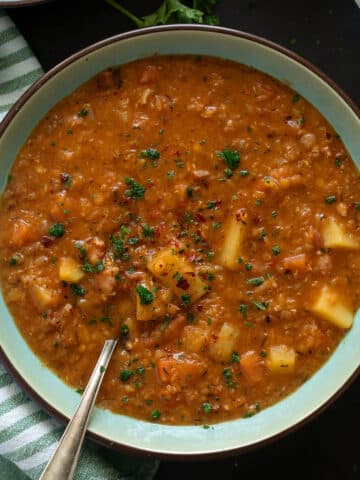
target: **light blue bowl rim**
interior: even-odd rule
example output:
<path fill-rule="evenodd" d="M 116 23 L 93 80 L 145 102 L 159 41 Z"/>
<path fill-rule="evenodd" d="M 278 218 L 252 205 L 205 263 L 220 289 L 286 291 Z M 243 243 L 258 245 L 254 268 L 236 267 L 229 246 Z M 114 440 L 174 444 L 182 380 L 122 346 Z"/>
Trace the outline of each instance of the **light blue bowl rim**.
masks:
<path fill-rule="evenodd" d="M 203 25 L 177 24 L 145 28 L 119 34 L 93 44 L 73 54 L 47 72 L 26 91 L 13 106 L 0 124 L 0 139 L 17 113 L 38 90 L 48 81 L 65 68 L 87 55 L 106 46 L 128 39 L 160 32 L 179 31 L 199 31 L 216 33 L 227 36 L 235 36 L 269 48 L 283 54 L 298 63 L 317 76 L 335 91 L 360 120 L 360 110 L 347 94 L 332 80 L 314 65 L 297 54 L 265 38 L 241 31 L 222 27 Z M 170 452 L 162 453 L 158 451 L 154 452 L 115 442 L 107 438 L 90 431 L 87 432 L 87 437 L 107 447 L 135 454 L 153 456 L 166 459 L 173 458 L 185 460 L 194 460 L 214 458 L 220 458 L 238 453 L 244 453 L 255 448 L 269 444 L 300 428 L 306 423 L 321 413 L 341 395 L 360 374 L 360 364 L 350 377 L 323 403 L 316 409 L 312 411 L 304 418 L 270 437 L 265 438 L 251 444 L 231 449 L 206 453 L 187 454 Z M 13 365 L 0 344 L 0 358 L 8 370 L 25 391 L 53 416 L 64 422 L 68 422 L 69 418 L 61 413 L 49 403 L 32 388 L 21 374 Z M 21 1 L 17 3 L 27 4 L 27 0 Z M 48 0 L 30 0 L 36 2 Z"/>

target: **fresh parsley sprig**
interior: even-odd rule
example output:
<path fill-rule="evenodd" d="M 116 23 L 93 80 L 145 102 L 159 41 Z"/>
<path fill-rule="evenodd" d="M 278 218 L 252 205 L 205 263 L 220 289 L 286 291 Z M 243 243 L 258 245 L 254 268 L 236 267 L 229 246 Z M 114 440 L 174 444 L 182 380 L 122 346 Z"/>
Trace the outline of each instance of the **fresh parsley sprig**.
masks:
<path fill-rule="evenodd" d="M 140 18 L 135 15 L 115 0 L 106 0 L 104 1 L 125 15 L 135 23 L 140 28 L 148 27 L 158 25 L 182 23 L 191 23 L 215 25 L 219 24 L 219 19 L 214 10 L 218 0 L 192 0 L 192 8 L 178 0 L 164 0 L 158 9 L 154 12 Z"/>

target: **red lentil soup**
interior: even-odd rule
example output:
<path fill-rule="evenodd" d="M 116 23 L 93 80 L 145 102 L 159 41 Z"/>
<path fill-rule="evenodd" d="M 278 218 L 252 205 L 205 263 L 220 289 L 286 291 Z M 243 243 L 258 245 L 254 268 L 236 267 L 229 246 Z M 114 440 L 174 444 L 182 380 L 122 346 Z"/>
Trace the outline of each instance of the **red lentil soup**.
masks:
<path fill-rule="evenodd" d="M 56 105 L 33 131 L 15 160 L 1 203 L 0 224 L 1 283 L 4 296 L 21 334 L 44 363 L 79 392 L 84 388 L 105 339 L 116 337 L 120 339 L 97 400 L 100 406 L 125 415 L 168 424 L 208 424 L 234 418 L 251 416 L 293 392 L 326 361 L 351 325 L 359 302 L 360 196 L 359 175 L 338 135 L 315 108 L 285 85 L 259 71 L 221 59 L 193 56 L 158 56 L 104 71 Z"/>

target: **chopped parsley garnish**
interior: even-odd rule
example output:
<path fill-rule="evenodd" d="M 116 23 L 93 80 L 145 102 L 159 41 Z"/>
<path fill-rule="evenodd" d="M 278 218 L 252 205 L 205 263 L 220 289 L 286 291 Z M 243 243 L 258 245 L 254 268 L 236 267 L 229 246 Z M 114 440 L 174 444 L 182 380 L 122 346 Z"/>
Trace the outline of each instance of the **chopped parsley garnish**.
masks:
<path fill-rule="evenodd" d="M 64 226 L 61 223 L 57 223 L 49 227 L 48 231 L 51 236 L 57 237 L 61 237 L 64 235 L 65 231 L 65 230 Z"/>
<path fill-rule="evenodd" d="M 356 210 L 360 210 L 360 202 L 358 201 L 356 201 L 355 204 L 355 208 Z"/>
<path fill-rule="evenodd" d="M 104 270 L 104 265 L 102 261 L 100 260 L 94 265 L 87 261 L 83 264 L 82 269 L 84 271 L 88 273 L 96 273 L 100 272 Z"/>
<path fill-rule="evenodd" d="M 278 212 L 274 210 L 274 211 L 271 212 L 272 217 L 275 218 L 277 217 L 278 213 Z"/>
<path fill-rule="evenodd" d="M 192 198 L 193 196 L 193 188 L 189 186 L 186 189 L 186 194 L 188 198 Z"/>
<path fill-rule="evenodd" d="M 201 406 L 204 412 L 206 413 L 210 413 L 212 411 L 212 407 L 211 404 L 204 402 Z"/>
<path fill-rule="evenodd" d="M 134 245 L 138 243 L 139 241 L 139 237 L 135 235 L 136 236 L 129 237 L 127 241 L 128 244 L 130 245 Z"/>
<path fill-rule="evenodd" d="M 239 309 L 239 311 L 245 319 L 246 316 L 247 314 L 247 305 L 245 304 L 240 304 Z"/>
<path fill-rule="evenodd" d="M 141 306 L 142 305 L 148 305 L 152 303 L 155 298 L 154 294 L 149 290 L 145 287 L 143 285 L 139 284 L 136 288 L 136 291 L 139 296 Z"/>
<path fill-rule="evenodd" d="M 170 179 L 174 178 L 174 177 L 176 174 L 174 170 L 169 170 L 167 173 L 167 178 Z"/>
<path fill-rule="evenodd" d="M 231 357 L 231 363 L 238 363 L 240 362 L 240 358 L 238 352 L 234 351 L 233 350 Z"/>
<path fill-rule="evenodd" d="M 128 234 L 129 236 L 130 231 L 131 230 L 124 225 L 122 225 L 120 229 L 121 234 L 121 238 L 124 239 Z"/>
<path fill-rule="evenodd" d="M 184 306 L 186 307 L 190 305 L 191 301 L 191 299 L 190 294 L 186 293 L 182 295 L 181 294 L 181 299 Z"/>
<path fill-rule="evenodd" d="M 68 188 L 71 186 L 72 182 L 72 177 L 71 175 L 67 175 L 67 179 L 64 181 L 64 185 L 67 189 Z"/>
<path fill-rule="evenodd" d="M 209 209 L 214 209 L 212 210 L 216 209 L 217 205 L 217 201 L 216 200 L 214 201 L 208 200 L 206 204 L 206 208 Z"/>
<path fill-rule="evenodd" d="M 112 244 L 115 251 L 120 255 L 124 252 L 124 241 L 119 238 L 113 235 L 112 235 L 110 239 Z"/>
<path fill-rule="evenodd" d="M 266 358 L 266 352 L 263 350 L 261 350 L 259 354 L 260 356 L 264 358 L 265 356 Z"/>
<path fill-rule="evenodd" d="M 243 176 L 244 177 L 249 175 L 249 171 L 247 170 L 242 170 L 239 172 L 240 176 Z"/>
<path fill-rule="evenodd" d="M 157 420 L 160 418 L 161 414 L 160 410 L 156 409 L 152 411 L 151 416 L 152 419 Z"/>
<path fill-rule="evenodd" d="M 264 239 L 267 235 L 267 234 L 264 229 L 261 229 L 259 236 L 259 239 Z"/>
<path fill-rule="evenodd" d="M 82 108 L 78 113 L 78 116 L 81 117 L 86 117 L 88 114 L 89 113 L 87 109 L 86 108 Z"/>
<path fill-rule="evenodd" d="M 124 340 L 128 338 L 130 331 L 129 326 L 126 324 L 122 324 L 120 328 L 120 334 L 122 338 Z"/>
<path fill-rule="evenodd" d="M 137 367 L 135 373 L 138 375 L 143 375 L 145 372 L 145 368 L 143 367 Z"/>
<path fill-rule="evenodd" d="M 141 225 L 142 229 L 142 233 L 144 238 L 153 238 L 155 233 L 155 232 L 154 228 L 146 224 L 143 224 Z"/>
<path fill-rule="evenodd" d="M 225 383 L 228 388 L 234 388 L 236 387 L 236 383 L 231 379 L 233 378 L 231 368 L 225 368 L 222 373 Z"/>
<path fill-rule="evenodd" d="M 126 370 L 122 370 L 120 374 L 120 378 L 122 382 L 125 382 L 130 379 L 133 375 L 133 371 L 132 370 L 128 370 L 124 369 Z"/>
<path fill-rule="evenodd" d="M 264 311 L 266 310 L 268 306 L 268 302 L 259 302 L 255 300 L 252 300 L 253 305 L 259 310 Z"/>
<path fill-rule="evenodd" d="M 245 263 L 245 268 L 248 272 L 249 271 L 252 269 L 252 264 L 250 263 Z"/>
<path fill-rule="evenodd" d="M 131 188 L 125 191 L 125 196 L 135 200 L 137 199 L 144 198 L 145 191 L 146 191 L 145 187 L 142 186 L 133 179 L 126 177 L 125 180 L 126 184 Z"/>
<path fill-rule="evenodd" d="M 245 322 L 245 326 L 248 328 L 252 328 L 253 327 L 253 323 L 246 321 Z"/>
<path fill-rule="evenodd" d="M 239 153 L 235 150 L 231 150 L 225 149 L 226 150 L 216 152 L 216 156 L 222 159 L 231 170 L 235 170 L 238 166 L 240 162 L 240 157 Z"/>
<path fill-rule="evenodd" d="M 335 160 L 335 164 L 338 168 L 339 167 L 341 166 L 343 162 L 341 158 L 339 157 L 338 156 Z"/>
<path fill-rule="evenodd" d="M 153 160 L 156 160 L 160 158 L 160 154 L 158 150 L 153 148 L 149 148 L 145 150 L 143 150 L 141 151 L 140 156 L 142 158 L 149 158 Z"/>
<path fill-rule="evenodd" d="M 212 224 L 212 228 L 215 229 L 219 229 L 221 226 L 221 222 L 215 222 L 213 223 Z"/>
<path fill-rule="evenodd" d="M 184 217 L 186 222 L 189 224 L 193 223 L 194 219 L 193 214 L 190 212 L 185 212 Z"/>
<path fill-rule="evenodd" d="M 13 255 L 9 260 L 9 265 L 11 266 L 13 266 L 17 265 L 18 261 L 21 260 L 22 257 L 21 254 L 17 253 Z"/>
<path fill-rule="evenodd" d="M 336 196 L 334 195 L 330 196 L 328 196 L 325 200 L 325 201 L 327 204 L 331 204 L 335 202 L 336 202 Z"/>
<path fill-rule="evenodd" d="M 246 283 L 249 285 L 255 286 L 259 286 L 263 284 L 264 280 L 264 277 L 255 277 L 253 278 L 247 279 Z"/>
<path fill-rule="evenodd" d="M 278 256 L 280 253 L 280 247 L 277 245 L 276 245 L 272 247 L 272 251 L 273 255 Z"/>
<path fill-rule="evenodd" d="M 227 168 L 228 169 L 224 169 L 224 173 L 225 177 L 229 179 L 230 178 L 234 175 L 233 174 L 232 170 Z"/>
<path fill-rule="evenodd" d="M 292 103 L 294 104 L 298 102 L 300 99 L 301 98 L 299 94 L 295 94 L 292 99 Z"/>
<path fill-rule="evenodd" d="M 73 294 L 73 295 L 78 296 L 84 296 L 86 292 L 84 288 L 74 283 L 73 282 L 70 286 L 71 290 Z"/>
<path fill-rule="evenodd" d="M 82 258 L 86 256 L 86 251 L 85 249 L 80 242 L 76 242 L 75 245 L 75 246 L 79 251 L 80 257 L 82 257 Z"/>

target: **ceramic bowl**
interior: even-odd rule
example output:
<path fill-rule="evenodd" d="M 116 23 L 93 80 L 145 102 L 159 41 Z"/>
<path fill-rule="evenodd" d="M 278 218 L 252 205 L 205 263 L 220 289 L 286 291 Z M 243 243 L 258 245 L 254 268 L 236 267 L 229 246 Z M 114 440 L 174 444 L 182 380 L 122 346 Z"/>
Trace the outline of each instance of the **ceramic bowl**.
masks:
<path fill-rule="evenodd" d="M 237 31 L 214 27 L 185 25 L 156 27 L 119 35 L 96 44 L 74 55 L 47 73 L 23 95 L 6 117 L 0 127 L 0 189 L 4 188 L 8 172 L 20 148 L 34 127 L 56 103 L 94 75 L 106 68 L 156 54 L 193 54 L 212 55 L 243 63 L 265 72 L 289 85 L 316 107 L 327 119 L 341 136 L 352 158 L 359 163 L 360 139 L 360 119 L 358 110 L 339 88 L 314 67 L 299 57 L 281 47 L 263 39 Z M 166 426 L 142 421 L 95 408 L 88 435 L 92 439 L 108 446 L 161 457 L 193 458 L 221 456 L 249 449 L 279 437 L 299 426 L 322 410 L 341 393 L 360 370 L 359 340 L 360 336 L 360 320 L 358 312 L 353 326 L 331 357 L 317 373 L 295 392 L 280 402 L 250 418 L 230 421 L 217 424 L 208 429 L 197 426 Z M 20 384 L 49 411 L 58 418 L 67 419 L 72 415 L 79 400 L 78 394 L 44 366 L 29 348 L 17 329 L 2 298 L 0 298 L 0 342 L 2 359 Z"/>

